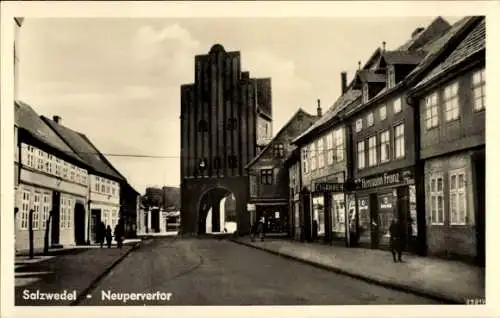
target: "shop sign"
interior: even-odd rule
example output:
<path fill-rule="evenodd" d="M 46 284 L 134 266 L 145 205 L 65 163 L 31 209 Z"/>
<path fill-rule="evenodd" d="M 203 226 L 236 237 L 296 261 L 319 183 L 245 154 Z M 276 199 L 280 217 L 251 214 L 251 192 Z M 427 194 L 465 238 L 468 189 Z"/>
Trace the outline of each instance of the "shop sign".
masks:
<path fill-rule="evenodd" d="M 256 209 L 256 208 L 255 204 L 249 203 L 247 205 L 247 211 L 255 211 Z"/>
<path fill-rule="evenodd" d="M 315 191 L 318 192 L 344 192 L 344 183 L 336 183 L 338 182 L 332 183 L 316 183 L 315 186 Z"/>
<path fill-rule="evenodd" d="M 403 170 L 399 171 L 394 171 L 382 174 L 377 176 L 371 177 L 362 178 L 357 181 L 360 185 L 361 189 L 365 189 L 378 187 L 392 185 L 405 184 L 409 184 L 411 181 L 412 172 L 409 170 Z"/>
<path fill-rule="evenodd" d="M 388 196 L 383 196 L 380 204 L 380 208 L 383 209 L 392 209 L 392 203 L 390 199 L 392 197 Z"/>
<path fill-rule="evenodd" d="M 368 208 L 368 204 L 367 199 L 359 199 L 358 202 L 358 209 L 361 210 L 367 210 Z"/>

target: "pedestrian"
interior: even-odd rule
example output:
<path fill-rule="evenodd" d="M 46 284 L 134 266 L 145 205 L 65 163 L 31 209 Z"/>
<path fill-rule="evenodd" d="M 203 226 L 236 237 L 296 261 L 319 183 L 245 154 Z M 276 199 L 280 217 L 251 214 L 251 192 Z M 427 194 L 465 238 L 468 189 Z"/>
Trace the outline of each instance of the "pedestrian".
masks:
<path fill-rule="evenodd" d="M 257 229 L 257 222 L 253 222 L 250 229 L 250 237 L 252 242 L 255 242 L 255 236 Z"/>
<path fill-rule="evenodd" d="M 315 243 L 317 241 L 318 237 L 318 224 L 317 220 L 313 220 L 312 229 L 312 239 Z"/>
<path fill-rule="evenodd" d="M 107 243 L 107 247 L 110 248 L 111 248 L 112 240 L 112 231 L 110 226 L 108 225 L 106 229 L 105 236 Z"/>
<path fill-rule="evenodd" d="M 402 258 L 403 246 L 403 233 L 401 223 L 399 218 L 397 219 L 394 218 L 391 223 L 390 228 L 390 242 L 391 252 L 393 256 L 393 261 L 395 262 L 400 261 L 398 262 L 403 262 Z M 396 253 L 398 257 L 396 258 Z"/>
<path fill-rule="evenodd" d="M 97 231 L 96 236 L 97 241 L 100 245 L 101 248 L 103 248 L 104 243 L 106 235 L 106 227 L 104 223 L 105 222 L 100 221 L 97 227 Z"/>
<path fill-rule="evenodd" d="M 264 231 L 265 221 L 264 217 L 261 217 L 258 223 L 257 228 L 257 232 L 259 233 L 259 237 L 261 241 L 264 241 Z"/>
<path fill-rule="evenodd" d="M 120 220 L 116 226 L 114 230 L 114 234 L 115 240 L 117 243 L 117 247 L 120 248 L 122 247 L 123 239 L 124 241 L 123 224 L 121 220 Z"/>

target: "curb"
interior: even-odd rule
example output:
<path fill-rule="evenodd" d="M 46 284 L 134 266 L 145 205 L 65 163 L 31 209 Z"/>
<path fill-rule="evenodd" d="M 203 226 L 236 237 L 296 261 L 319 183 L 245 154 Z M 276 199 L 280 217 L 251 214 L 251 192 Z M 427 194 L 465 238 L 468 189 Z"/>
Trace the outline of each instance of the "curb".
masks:
<path fill-rule="evenodd" d="M 262 247 L 246 243 L 238 240 L 230 239 L 234 243 L 257 249 L 263 251 L 288 259 L 310 265 L 339 274 L 361 280 L 366 282 L 395 290 L 413 294 L 440 302 L 444 304 L 465 304 L 465 302 L 461 302 L 456 299 L 440 295 L 434 293 L 413 288 L 400 284 L 389 283 L 382 280 L 377 279 L 358 274 L 352 273 L 343 269 L 330 266 L 304 259 L 282 253 Z"/>
<path fill-rule="evenodd" d="M 138 249 L 140 247 L 141 243 L 142 242 L 137 242 L 135 243 L 134 243 L 131 249 L 130 249 L 121 256 L 116 260 L 90 283 L 90 285 L 82 291 L 80 293 L 73 302 L 70 303 L 69 306 L 75 306 L 79 304 L 82 300 L 86 299 L 86 295 L 90 293 L 90 291 L 94 289 L 101 280 L 115 267 L 126 257 L 134 250 Z"/>

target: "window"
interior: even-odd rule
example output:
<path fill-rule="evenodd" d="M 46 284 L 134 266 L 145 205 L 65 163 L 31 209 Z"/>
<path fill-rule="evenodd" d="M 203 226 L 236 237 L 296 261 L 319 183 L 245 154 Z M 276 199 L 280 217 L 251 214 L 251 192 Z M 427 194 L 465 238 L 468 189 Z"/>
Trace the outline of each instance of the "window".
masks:
<path fill-rule="evenodd" d="M 466 190 L 465 171 L 463 169 L 451 171 L 449 175 L 450 206 L 450 225 L 465 225 L 467 221 L 466 210 L 467 212 L 466 201 Z"/>
<path fill-rule="evenodd" d="M 49 215 L 51 207 L 51 195 L 48 193 L 44 193 L 42 199 L 42 221 L 41 219 L 42 225 L 42 229 L 46 229 L 46 223 L 49 217 Z"/>
<path fill-rule="evenodd" d="M 390 160 L 390 132 L 391 131 L 387 130 L 380 134 L 380 160 L 382 163 Z"/>
<path fill-rule="evenodd" d="M 358 142 L 357 146 L 358 162 L 358 169 L 363 169 L 365 166 L 365 142 L 363 141 L 359 142 Z"/>
<path fill-rule="evenodd" d="M 53 155 L 48 154 L 47 157 L 47 159 L 45 165 L 46 165 L 45 170 L 47 172 L 50 174 L 54 173 L 53 172 L 52 168 L 52 164 L 54 159 Z"/>
<path fill-rule="evenodd" d="M 274 156 L 277 157 L 283 157 L 284 155 L 284 145 L 282 144 L 274 144 L 273 147 Z"/>
<path fill-rule="evenodd" d="M 374 122 L 374 119 L 373 112 L 370 112 L 367 116 L 367 126 L 369 127 L 373 126 Z"/>
<path fill-rule="evenodd" d="M 393 105 L 393 110 L 394 114 L 396 114 L 402 111 L 402 109 L 401 98 L 398 98 L 394 100 Z"/>
<path fill-rule="evenodd" d="M 369 91 L 368 86 L 369 85 L 365 84 L 363 86 L 363 94 L 362 92 L 363 103 L 367 103 L 369 99 Z"/>
<path fill-rule="evenodd" d="M 445 117 L 446 121 L 450 121 L 458 119 L 459 115 L 458 92 L 458 82 L 448 85 L 444 90 Z"/>
<path fill-rule="evenodd" d="M 334 131 L 334 139 L 335 157 L 337 162 L 343 161 L 344 159 L 344 128 L 340 128 Z"/>
<path fill-rule="evenodd" d="M 87 182 L 87 180 L 88 174 L 86 170 L 83 170 L 82 173 L 82 184 L 87 185 L 88 180 Z"/>
<path fill-rule="evenodd" d="M 475 72 L 474 72 L 473 76 L 472 85 L 474 100 L 474 110 L 478 111 L 486 109 L 485 108 L 485 70 L 484 68 L 480 70 Z"/>
<path fill-rule="evenodd" d="M 35 154 L 34 147 L 28 145 L 27 150 L 28 154 L 27 155 L 27 165 L 30 167 L 35 168 Z"/>
<path fill-rule="evenodd" d="M 74 207 L 74 200 L 70 198 L 63 196 L 61 196 L 60 217 L 60 228 L 63 229 L 68 229 L 72 227 L 72 215 L 71 211 L 73 211 Z"/>
<path fill-rule="evenodd" d="M 444 204 L 443 183 L 443 179 L 442 175 L 432 175 L 430 178 L 430 186 L 429 184 L 430 190 L 430 219 L 432 225 L 444 225 Z"/>
<path fill-rule="evenodd" d="M 261 170 L 261 184 L 268 185 L 272 185 L 273 183 L 273 170 L 271 169 L 265 169 Z"/>
<path fill-rule="evenodd" d="M 58 158 L 56 158 L 55 161 L 55 175 L 60 177 L 61 175 L 61 160 Z"/>
<path fill-rule="evenodd" d="M 426 126 L 427 130 L 438 126 L 439 122 L 438 104 L 437 101 L 437 93 L 433 93 L 425 98 L 425 107 L 426 115 L 425 113 Z"/>
<path fill-rule="evenodd" d="M 228 164 L 229 168 L 237 168 L 237 159 L 235 155 L 231 155 L 229 156 L 228 157 Z"/>
<path fill-rule="evenodd" d="M 201 132 L 208 132 L 208 125 L 207 121 L 203 120 L 200 120 L 198 126 L 198 131 Z"/>
<path fill-rule="evenodd" d="M 304 173 L 307 174 L 309 171 L 309 156 L 307 147 L 303 149 L 302 150 L 302 161 Z"/>
<path fill-rule="evenodd" d="M 327 134 L 326 138 L 327 150 L 327 164 L 330 165 L 333 163 L 334 159 L 333 139 L 334 132 Z"/>
<path fill-rule="evenodd" d="M 387 117 L 387 109 L 386 105 L 382 105 L 381 107 L 380 105 L 379 112 L 380 120 L 382 121 L 386 119 Z"/>
<path fill-rule="evenodd" d="M 103 179 L 102 181 L 101 179 L 101 189 L 100 189 L 101 191 L 99 192 L 104 193 L 106 192 L 106 186 Z"/>
<path fill-rule="evenodd" d="M 400 124 L 394 127 L 395 134 L 394 139 L 395 149 L 395 159 L 403 158 L 405 155 L 405 149 L 404 124 Z"/>
<path fill-rule="evenodd" d="M 20 224 L 20 228 L 23 229 L 28 229 L 29 212 L 31 204 L 30 199 L 31 199 L 31 195 L 30 191 L 24 190 L 23 189 L 22 204 L 20 214 L 20 220 L 21 220 Z"/>
<path fill-rule="evenodd" d="M 310 165 L 311 171 L 314 171 L 316 168 L 316 149 L 314 141 L 313 143 L 309 145 L 310 159 Z"/>
<path fill-rule="evenodd" d="M 63 162 L 62 177 L 62 178 L 67 179 L 68 177 L 68 164 L 67 162 Z"/>
<path fill-rule="evenodd" d="M 70 164 L 70 175 L 69 180 L 72 181 L 77 181 L 75 180 L 76 178 L 76 170 L 75 172 L 76 167 L 75 166 Z"/>
<path fill-rule="evenodd" d="M 391 88 L 395 86 L 395 74 L 393 65 L 388 67 L 387 78 L 388 88 Z"/>
<path fill-rule="evenodd" d="M 325 233 L 325 223 L 324 202 L 324 196 L 320 196 L 318 197 L 314 197 L 312 201 L 313 207 L 313 220 L 317 221 L 317 226 L 318 234 L 321 235 Z"/>
<path fill-rule="evenodd" d="M 99 177 L 95 177 L 95 192 L 99 192 L 100 186 L 100 179 Z"/>
<path fill-rule="evenodd" d="M 234 118 L 230 118 L 229 120 L 228 118 L 227 126 L 227 130 L 235 130 L 237 126 L 237 120 Z"/>
<path fill-rule="evenodd" d="M 33 229 L 39 229 L 40 225 L 40 221 L 41 201 L 41 194 L 39 193 L 34 193 L 32 205 L 33 213 L 32 221 L 32 225 Z"/>
<path fill-rule="evenodd" d="M 363 126 L 363 124 L 362 119 L 358 119 L 356 122 L 356 132 L 360 132 L 362 130 Z"/>
<path fill-rule="evenodd" d="M 368 152 L 369 150 L 369 160 L 368 164 L 369 166 L 373 166 L 377 164 L 377 153 L 376 148 L 377 144 L 376 140 L 376 136 L 375 136 L 368 138 L 368 143 L 369 147 Z"/>
<path fill-rule="evenodd" d="M 37 153 L 37 164 L 36 168 L 41 171 L 44 171 L 45 165 L 45 154 L 42 150 L 38 150 Z"/>
<path fill-rule="evenodd" d="M 320 138 L 317 142 L 318 163 L 318 168 L 320 169 L 324 167 L 324 152 L 323 148 L 324 144 L 323 138 Z"/>

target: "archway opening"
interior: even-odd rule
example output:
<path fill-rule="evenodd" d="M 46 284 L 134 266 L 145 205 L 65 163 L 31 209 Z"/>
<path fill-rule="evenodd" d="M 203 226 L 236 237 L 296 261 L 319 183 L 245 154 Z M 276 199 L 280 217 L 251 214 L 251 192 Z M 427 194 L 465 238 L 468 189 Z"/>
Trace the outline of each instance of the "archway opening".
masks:
<path fill-rule="evenodd" d="M 204 194 L 200 202 L 199 213 L 199 234 L 204 234 L 208 233 L 213 234 L 224 234 L 236 232 L 237 228 L 236 198 L 234 194 L 228 190 L 223 188 L 217 188 L 210 190 Z"/>

